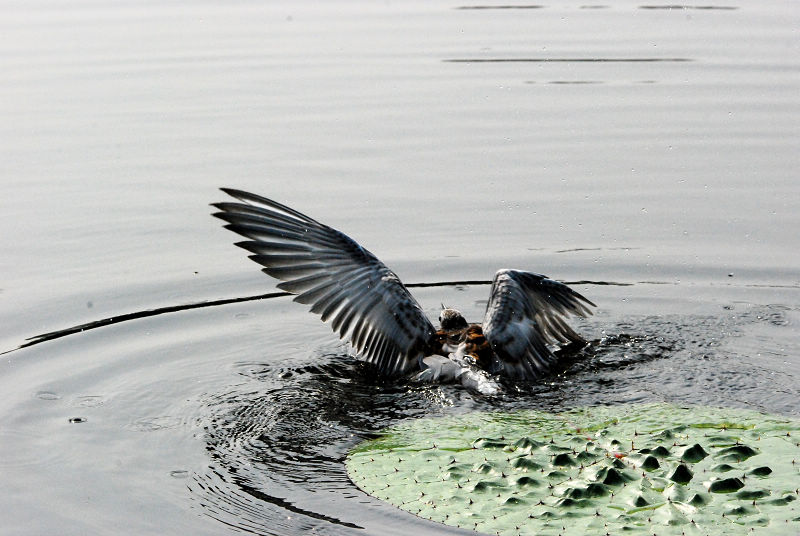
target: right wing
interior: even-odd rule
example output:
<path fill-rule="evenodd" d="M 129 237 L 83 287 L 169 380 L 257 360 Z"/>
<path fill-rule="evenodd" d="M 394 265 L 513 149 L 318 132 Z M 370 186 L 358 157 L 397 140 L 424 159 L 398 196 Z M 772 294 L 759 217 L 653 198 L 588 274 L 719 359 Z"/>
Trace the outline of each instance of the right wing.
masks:
<path fill-rule="evenodd" d="M 570 314 L 583 317 L 590 315 L 591 311 L 587 306 L 595 306 L 592 302 L 563 284 L 539 274 L 523 271 L 505 269 L 496 272 L 484 320 L 483 331 L 497 358 L 493 372 L 502 372 L 509 377 L 523 379 L 534 379 L 546 373 L 557 359 L 546 345 L 560 342 L 583 342 L 582 338 L 566 324 L 565 317 Z"/>
<path fill-rule="evenodd" d="M 414 369 L 435 331 L 419 305 L 396 275 L 371 253 L 344 234 L 274 201 L 244 191 L 222 188 L 224 192 L 245 203 L 227 202 L 212 204 L 221 211 L 212 215 L 227 221 L 226 228 L 250 239 L 236 244 L 252 253 L 251 259 L 262 265 L 265 273 L 283 281 L 278 288 L 297 295 L 293 301 L 311 305 L 311 312 L 321 315 L 323 321 L 330 320 L 333 330 L 350 342 L 358 354 L 375 365 L 385 374 L 394 375 Z"/>

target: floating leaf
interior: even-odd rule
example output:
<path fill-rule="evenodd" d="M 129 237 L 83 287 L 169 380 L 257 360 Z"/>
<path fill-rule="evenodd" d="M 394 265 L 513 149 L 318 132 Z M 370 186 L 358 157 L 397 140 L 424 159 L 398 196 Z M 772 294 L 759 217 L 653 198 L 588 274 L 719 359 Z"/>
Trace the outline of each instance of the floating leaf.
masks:
<path fill-rule="evenodd" d="M 596 408 L 582 408 L 558 414 L 533 411 L 510 413 L 483 413 L 408 421 L 387 430 L 381 437 L 358 445 L 346 460 L 349 475 L 359 488 L 421 517 L 483 533 L 506 535 L 527 534 L 554 536 L 558 534 L 703 535 L 798 535 L 800 531 L 800 503 L 797 499 L 800 476 L 800 422 L 748 411 L 649 404 Z"/>

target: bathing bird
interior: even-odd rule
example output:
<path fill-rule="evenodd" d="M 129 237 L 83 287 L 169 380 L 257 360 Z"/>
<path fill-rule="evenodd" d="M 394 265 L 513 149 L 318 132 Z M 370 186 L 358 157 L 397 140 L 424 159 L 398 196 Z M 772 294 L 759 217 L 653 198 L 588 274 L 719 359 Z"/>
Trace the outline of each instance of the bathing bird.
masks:
<path fill-rule="evenodd" d="M 566 285 L 540 274 L 514 269 L 500 269 L 495 273 L 483 323 L 471 323 L 456 309 L 442 306 L 437 330 L 399 277 L 374 255 L 345 234 L 271 199 L 236 189 L 221 188 L 236 201 L 212 203 L 218 211 L 212 215 L 227 222 L 224 227 L 246 238 L 236 245 L 250 252 L 249 258 L 262 266 L 263 272 L 281 281 L 277 287 L 295 296 L 294 301 L 307 305 L 343 339 L 349 342 L 357 357 L 376 366 L 383 375 L 394 377 L 415 372 L 418 379 L 429 381 L 459 381 L 482 392 L 495 392 L 497 388 L 491 377 L 502 376 L 517 380 L 534 380 L 547 374 L 558 360 L 551 348 L 561 343 L 586 343 L 565 321 L 569 316 L 588 317 L 595 304 Z"/>

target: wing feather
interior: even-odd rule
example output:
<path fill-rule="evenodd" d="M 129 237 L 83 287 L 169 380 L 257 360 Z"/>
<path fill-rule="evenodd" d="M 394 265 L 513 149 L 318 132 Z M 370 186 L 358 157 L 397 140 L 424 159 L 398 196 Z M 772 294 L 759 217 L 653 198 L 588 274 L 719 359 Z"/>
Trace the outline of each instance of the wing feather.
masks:
<path fill-rule="evenodd" d="M 364 360 L 375 364 L 384 374 L 393 375 L 414 369 L 435 331 L 419 305 L 396 275 L 371 253 L 344 234 L 297 211 L 269 199 L 239 190 L 223 188 L 224 192 L 241 202 L 222 202 L 212 205 L 220 211 L 213 214 L 227 223 L 224 227 L 249 239 L 235 244 L 251 253 L 250 258 L 261 265 L 264 272 L 282 281 L 278 288 L 297 295 L 293 300 L 311 306 L 310 310 L 328 321 L 341 338 L 347 339 Z"/>
<path fill-rule="evenodd" d="M 583 317 L 593 314 L 589 308 L 593 303 L 567 286 L 542 275 L 523 271 L 505 269 L 497 272 L 494 279 L 483 325 L 483 332 L 492 347 L 497 360 L 494 372 L 502 372 L 511 378 L 534 379 L 546 373 L 557 360 L 547 344 L 584 341 L 566 322 L 565 317 L 572 315 Z"/>

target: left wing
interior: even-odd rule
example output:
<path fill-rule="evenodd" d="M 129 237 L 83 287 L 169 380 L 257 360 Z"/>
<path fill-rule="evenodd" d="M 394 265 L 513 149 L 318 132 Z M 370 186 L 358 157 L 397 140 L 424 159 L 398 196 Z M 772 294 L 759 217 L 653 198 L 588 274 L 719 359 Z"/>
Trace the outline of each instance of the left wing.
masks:
<path fill-rule="evenodd" d="M 227 222 L 226 228 L 248 238 L 237 245 L 251 252 L 250 258 L 263 266 L 264 273 L 283 281 L 278 288 L 297 295 L 293 300 L 311 306 L 311 312 L 319 314 L 324 322 L 330 320 L 333 330 L 346 339 L 365 360 L 375 364 L 384 374 L 394 375 L 418 368 L 418 361 L 436 331 L 419 305 L 396 275 L 371 253 L 343 233 L 275 201 L 243 191 L 224 188 L 225 192 L 244 203 L 226 202 L 213 204 L 220 211 L 213 215 Z"/>
<path fill-rule="evenodd" d="M 494 279 L 483 325 L 483 332 L 490 344 L 498 361 L 494 364 L 495 372 L 501 372 L 512 378 L 533 379 L 545 374 L 557 359 L 546 345 L 561 342 L 583 342 L 582 338 L 566 324 L 565 317 L 571 314 L 582 317 L 592 314 L 588 306 L 596 306 L 592 302 L 563 284 L 539 274 L 523 271 L 504 269 L 497 272 Z"/>

